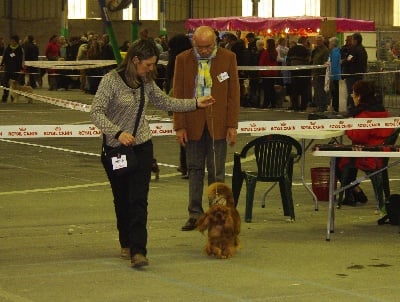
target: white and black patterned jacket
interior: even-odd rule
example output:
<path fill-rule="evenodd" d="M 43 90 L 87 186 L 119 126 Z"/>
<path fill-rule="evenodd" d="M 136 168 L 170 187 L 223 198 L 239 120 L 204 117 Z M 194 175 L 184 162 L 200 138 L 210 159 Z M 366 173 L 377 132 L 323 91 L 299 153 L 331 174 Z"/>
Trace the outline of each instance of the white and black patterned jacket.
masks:
<path fill-rule="evenodd" d="M 101 81 L 93 101 L 90 114 L 92 122 L 106 135 L 106 145 L 113 147 L 120 145 L 119 141 L 115 137 L 118 132 L 123 131 L 132 133 L 134 128 L 136 118 L 140 102 L 140 88 L 133 89 L 128 86 L 120 76 L 115 69 L 106 74 Z M 145 118 L 146 109 L 149 102 L 158 108 L 167 111 L 180 112 L 184 112 L 196 110 L 196 103 L 195 99 L 177 99 L 167 95 L 152 81 L 144 84 L 145 90 L 145 102 L 143 110 L 136 135 L 136 144 L 141 144 L 151 139 L 151 132 L 148 122 Z"/>

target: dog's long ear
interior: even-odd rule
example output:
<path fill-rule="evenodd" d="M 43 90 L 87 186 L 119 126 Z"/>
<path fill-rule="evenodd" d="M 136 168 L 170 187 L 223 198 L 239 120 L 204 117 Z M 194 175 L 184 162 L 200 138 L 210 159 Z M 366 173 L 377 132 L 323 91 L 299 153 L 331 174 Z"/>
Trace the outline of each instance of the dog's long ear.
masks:
<path fill-rule="evenodd" d="M 196 222 L 196 229 L 203 233 L 208 227 L 210 222 L 207 213 L 205 213 L 199 217 Z"/>
<path fill-rule="evenodd" d="M 235 234 L 239 234 L 240 232 L 241 222 L 239 213 L 236 208 L 231 208 L 230 212 L 235 224 L 235 229 L 234 227 Z"/>

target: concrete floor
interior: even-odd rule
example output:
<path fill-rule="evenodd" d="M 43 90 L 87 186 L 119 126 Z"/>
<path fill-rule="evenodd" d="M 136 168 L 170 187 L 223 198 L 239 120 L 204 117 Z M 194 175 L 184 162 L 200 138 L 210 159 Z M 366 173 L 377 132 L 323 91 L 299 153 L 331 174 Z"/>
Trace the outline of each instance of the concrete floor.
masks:
<path fill-rule="evenodd" d="M 179 148 L 173 136 L 154 137 L 155 153 L 161 168 L 160 180 L 151 182 L 148 223 L 149 238 L 148 247 L 149 266 L 140 271 L 130 268 L 129 261 L 120 259 L 111 191 L 99 161 L 100 140 L 91 138 L 13 139 L 0 141 L 0 302 L 95 301 L 303 301 L 399 301 L 400 235 L 397 228 L 389 225 L 377 226 L 371 183 L 365 182 L 362 186 L 370 200 L 365 206 L 345 207 L 336 211 L 336 228 L 331 241 L 326 241 L 327 202 L 319 202 L 319 211 L 314 211 L 313 199 L 296 178 L 293 187 L 296 221 L 290 224 L 283 215 L 278 188 L 274 188 L 268 197 L 266 208 L 261 208 L 260 200 L 266 184 L 258 184 L 252 223 L 242 223 L 240 251 L 230 260 L 218 260 L 201 253 L 207 237 L 196 231 L 184 232 L 179 230 L 187 218 L 188 181 L 182 179 L 176 170 Z M 0 125 L 55 124 L 90 123 L 88 114 L 61 108 L 35 101 L 30 105 L 22 98 L 18 104 L 0 104 Z M 307 114 L 283 111 L 242 108 L 241 120 L 307 119 Z M 79 91 L 53 92 L 43 88 L 34 92 L 91 104 L 92 96 Z M 310 167 L 328 166 L 328 158 L 314 158 L 309 151 L 306 156 L 306 178 L 310 183 Z M 239 151 L 251 137 L 247 135 L 240 135 L 236 146 L 228 150 L 227 174 L 232 172 L 233 151 Z M 398 192 L 400 173 L 398 167 L 390 170 L 392 192 Z M 243 219 L 244 211 L 244 191 L 237 207 Z M 146 114 L 167 115 L 157 110 L 149 110 Z M 295 177 L 300 177 L 300 166 L 295 165 Z M 231 183 L 229 175 L 225 182 Z"/>

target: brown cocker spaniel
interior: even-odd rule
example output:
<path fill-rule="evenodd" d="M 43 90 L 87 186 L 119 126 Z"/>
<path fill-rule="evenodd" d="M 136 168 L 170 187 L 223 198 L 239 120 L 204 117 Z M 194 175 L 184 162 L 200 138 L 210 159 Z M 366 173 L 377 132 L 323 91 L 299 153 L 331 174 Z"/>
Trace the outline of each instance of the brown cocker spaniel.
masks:
<path fill-rule="evenodd" d="M 208 232 L 208 241 L 204 249 L 208 255 L 213 255 L 217 258 L 223 259 L 232 257 L 239 247 L 239 241 L 238 236 L 240 232 L 240 225 L 241 223 L 239 214 L 234 205 L 232 190 L 226 184 L 217 182 L 209 186 L 207 192 L 210 204 L 209 208 L 197 221 L 196 225 L 198 230 L 203 233 L 206 229 Z"/>

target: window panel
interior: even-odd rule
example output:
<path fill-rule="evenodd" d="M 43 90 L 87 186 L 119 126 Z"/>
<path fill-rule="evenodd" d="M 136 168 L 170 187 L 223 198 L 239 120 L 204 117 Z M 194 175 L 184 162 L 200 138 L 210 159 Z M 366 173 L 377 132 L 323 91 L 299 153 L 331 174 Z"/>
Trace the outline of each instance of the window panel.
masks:
<path fill-rule="evenodd" d="M 272 1 L 274 0 L 260 0 L 260 1 L 258 4 L 258 16 L 261 17 L 272 17 Z"/>
<path fill-rule="evenodd" d="M 252 16 L 252 0 L 242 0 L 242 16 Z"/>
<path fill-rule="evenodd" d="M 272 17 L 272 1 L 274 1 L 275 10 L 274 15 L 276 17 L 304 16 L 320 16 L 320 0 L 287 0 L 283 1 L 275 0 L 260 0 L 258 4 L 258 17 Z M 252 16 L 253 0 L 242 0 L 242 16 Z M 393 0 L 396 1 L 400 1 L 400 0 Z"/>
<path fill-rule="evenodd" d="M 86 19 L 86 0 L 68 0 L 68 19 Z"/>
<path fill-rule="evenodd" d="M 393 26 L 400 26 L 400 0 L 393 0 Z"/>
<path fill-rule="evenodd" d="M 275 1 L 275 17 L 288 17 L 293 16 L 291 17 L 300 16 L 320 16 L 320 0 L 287 0 L 283 1 Z"/>
<path fill-rule="evenodd" d="M 158 0 L 145 0 L 143 1 L 139 1 L 139 19 L 142 20 L 158 20 L 159 5 Z M 133 19 L 132 10 L 132 3 L 129 7 L 123 10 L 123 20 L 131 20 Z"/>

